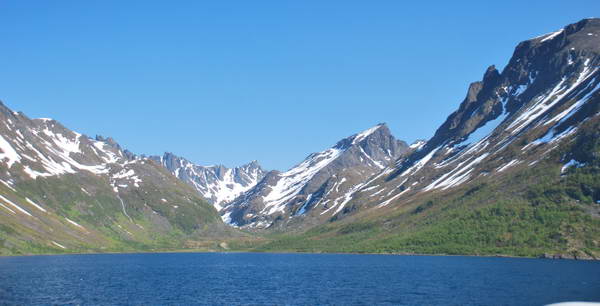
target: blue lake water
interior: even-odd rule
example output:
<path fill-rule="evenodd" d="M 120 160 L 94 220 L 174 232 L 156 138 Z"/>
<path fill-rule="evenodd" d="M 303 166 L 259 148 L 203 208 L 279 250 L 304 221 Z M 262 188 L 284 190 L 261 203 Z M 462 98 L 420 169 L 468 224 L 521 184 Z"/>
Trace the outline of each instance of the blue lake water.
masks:
<path fill-rule="evenodd" d="M 600 262 L 563 260 L 466 257 L 323 254 L 179 253 L 175 254 L 125 254 L 0 257 L 0 304 L 106 304 L 179 305 L 202 304 L 225 305 L 249 304 L 262 305 L 529 305 L 542 305 L 547 303 L 572 300 L 600 301 Z"/>

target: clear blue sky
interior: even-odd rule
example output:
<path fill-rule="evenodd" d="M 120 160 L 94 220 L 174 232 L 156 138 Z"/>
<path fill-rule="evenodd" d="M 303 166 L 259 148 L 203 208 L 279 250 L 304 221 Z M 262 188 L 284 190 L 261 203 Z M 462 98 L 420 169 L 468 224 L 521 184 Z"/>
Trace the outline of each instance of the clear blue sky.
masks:
<path fill-rule="evenodd" d="M 411 142 L 418 138 L 428 138 L 464 98 L 468 84 L 481 78 L 488 65 L 495 64 L 501 69 L 511 56 L 514 46 L 520 41 L 549 32 L 600 12 L 600 1 L 438 1 L 160 1 L 5 1 L 0 1 L 0 98 L 11 108 L 25 112 L 29 117 L 52 117 L 70 128 L 88 135 L 111 136 L 135 153 L 154 154 L 170 151 L 201 164 L 238 165 L 257 158 L 266 168 L 284 170 L 299 162 L 309 153 L 327 148 L 339 139 L 386 121 L 396 137 Z"/>

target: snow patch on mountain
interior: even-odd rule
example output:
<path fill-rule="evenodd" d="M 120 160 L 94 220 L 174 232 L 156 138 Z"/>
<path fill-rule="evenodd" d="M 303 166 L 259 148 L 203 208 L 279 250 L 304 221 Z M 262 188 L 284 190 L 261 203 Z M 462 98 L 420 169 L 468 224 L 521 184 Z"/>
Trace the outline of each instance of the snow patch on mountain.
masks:
<path fill-rule="evenodd" d="M 427 164 L 433 157 L 438 150 L 443 147 L 440 146 L 432 150 L 425 156 L 417 161 L 410 167 L 401 173 L 400 176 L 401 177 L 405 176 L 409 174 L 415 173 L 417 172 Z"/>
<path fill-rule="evenodd" d="M 0 136 L 0 150 L 2 150 L 2 153 L 0 153 L 0 160 L 5 160 L 6 158 L 6 162 L 9 169 L 14 163 L 21 161 L 21 157 L 15 150 L 8 141 L 5 140 L 4 137 Z"/>
<path fill-rule="evenodd" d="M 559 83 L 546 94 L 543 94 L 537 97 L 532 105 L 525 109 L 508 127 L 508 129 L 512 129 L 512 133 L 515 134 L 535 120 L 546 113 L 546 111 L 552 108 L 560 102 L 575 89 L 598 71 L 598 68 L 591 68 L 589 64 L 589 59 L 585 61 L 583 69 L 579 74 L 572 85 L 567 85 L 568 77 L 563 77 Z"/>
<path fill-rule="evenodd" d="M 481 155 L 476 157 L 471 160 L 464 161 L 458 164 L 454 170 L 450 171 L 443 175 L 439 178 L 423 189 L 423 191 L 427 191 L 440 188 L 440 189 L 445 190 L 455 186 L 463 183 L 470 178 L 470 174 L 473 170 L 473 167 L 483 161 L 490 153 L 485 153 Z M 465 166 L 464 164 L 468 162 Z"/>
<path fill-rule="evenodd" d="M 539 42 L 543 42 L 552 40 L 559 35 L 564 31 L 564 29 L 560 29 L 560 30 L 550 33 L 544 35 L 541 37 L 545 37 Z"/>
<path fill-rule="evenodd" d="M 408 147 L 411 149 L 416 150 L 420 150 L 427 142 L 423 140 L 417 140 Z"/>
<path fill-rule="evenodd" d="M 509 113 L 504 110 L 505 100 L 502 103 L 502 113 L 496 118 L 492 120 L 487 121 L 484 125 L 471 132 L 465 140 L 454 146 L 464 146 L 479 142 L 485 138 L 488 138 L 497 127 L 507 118 L 508 114 Z"/>
<path fill-rule="evenodd" d="M 358 143 L 367 137 L 372 134 L 377 130 L 383 126 L 382 124 L 379 124 L 360 133 L 356 134 L 352 142 L 352 144 L 354 144 Z"/>
<path fill-rule="evenodd" d="M 281 179 L 273 186 L 271 186 L 271 190 L 268 195 L 263 197 L 264 203 L 264 208 L 261 213 L 272 214 L 279 211 L 283 211 L 285 202 L 297 195 L 305 185 L 316 173 L 336 159 L 344 150 L 336 148 L 331 148 L 322 152 L 312 154 L 300 164 L 286 172 L 280 174 Z"/>
<path fill-rule="evenodd" d="M 48 211 L 30 199 L 29 198 L 25 198 L 25 199 L 28 203 L 32 205 L 39 210 L 43 212 L 47 212 Z"/>
<path fill-rule="evenodd" d="M 0 199 L 11 206 L 16 209 L 20 212 L 29 216 L 30 217 L 34 217 L 29 212 L 18 205 L 11 201 L 5 197 L 1 195 L 0 194 Z"/>
<path fill-rule="evenodd" d="M 495 171 L 500 172 L 501 172 L 507 169 L 520 163 L 522 162 L 520 160 L 514 159 L 504 165 L 500 167 Z"/>
<path fill-rule="evenodd" d="M 571 167 L 580 168 L 585 166 L 587 164 L 578 161 L 574 159 L 572 159 L 565 163 L 561 169 L 561 174 L 565 172 Z"/>
<path fill-rule="evenodd" d="M 29 162 L 34 162 L 35 166 L 28 164 L 23 165 L 24 172 L 34 179 L 38 177 L 45 177 L 76 173 L 79 171 L 87 171 L 97 175 L 108 174 L 111 163 L 125 163 L 126 159 L 118 157 L 113 148 L 107 148 L 105 143 L 88 138 L 87 141 L 93 145 L 88 148 L 95 152 L 100 160 L 104 160 L 104 162 L 97 162 L 90 164 L 78 161 L 76 156 L 82 155 L 82 143 L 83 135 L 75 132 L 69 132 L 73 135 L 67 135 L 63 133 L 52 131 L 56 128 L 54 120 L 42 120 L 45 125 L 40 129 L 33 127 L 27 130 L 35 137 L 26 141 L 21 131 L 18 131 L 16 140 L 17 150 L 21 152 L 20 156 L 14 148 L 3 138 L 0 139 L 0 146 L 8 157 L 7 165 L 11 165 L 16 162 L 22 162 L 21 156 L 26 158 Z M 32 157 L 24 152 L 30 152 L 34 155 Z M 41 167 L 41 171 L 37 169 Z"/>
<path fill-rule="evenodd" d="M 573 115 L 590 99 L 593 94 L 595 94 L 598 89 L 600 89 L 600 82 L 598 82 L 593 89 L 592 89 L 582 98 L 548 121 L 543 125 L 547 125 L 552 123 L 558 121 L 557 126 L 561 125 L 565 121 L 567 120 Z M 588 85 L 589 86 L 585 88 L 581 91 L 584 91 L 596 81 L 595 77 Z"/>

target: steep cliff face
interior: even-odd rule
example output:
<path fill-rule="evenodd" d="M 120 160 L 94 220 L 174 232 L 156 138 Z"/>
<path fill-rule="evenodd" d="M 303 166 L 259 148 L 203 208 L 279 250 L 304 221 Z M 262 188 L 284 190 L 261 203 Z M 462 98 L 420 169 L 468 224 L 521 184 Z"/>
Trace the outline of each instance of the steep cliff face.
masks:
<path fill-rule="evenodd" d="M 586 19 L 557 31 L 520 43 L 516 48 L 513 55 L 505 69 L 500 74 L 494 66 L 490 66 L 484 74 L 483 80 L 470 85 L 466 98 L 460 105 L 458 110 L 451 114 L 436 132 L 421 155 L 426 155 L 430 150 L 438 147 L 443 143 L 448 144 L 463 140 L 470 134 L 503 115 L 506 121 L 517 120 L 528 120 L 510 128 L 518 128 L 515 133 L 520 132 L 535 120 L 542 120 L 545 112 L 569 102 L 566 98 L 570 98 L 577 90 L 582 91 L 595 77 L 599 53 L 598 38 L 599 19 Z M 513 117 L 515 113 L 521 113 L 521 118 Z M 531 109 L 534 104 L 539 107 Z"/>

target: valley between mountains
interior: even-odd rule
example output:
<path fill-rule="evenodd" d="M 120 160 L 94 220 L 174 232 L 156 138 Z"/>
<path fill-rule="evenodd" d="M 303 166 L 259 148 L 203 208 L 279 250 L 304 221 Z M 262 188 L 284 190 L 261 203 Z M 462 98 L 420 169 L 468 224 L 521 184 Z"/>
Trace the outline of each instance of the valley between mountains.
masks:
<path fill-rule="evenodd" d="M 311 154 L 287 171 L 266 170 L 256 161 L 234 168 L 198 165 L 172 153 L 155 156 L 138 155 L 126 150 L 112 138 L 84 136 L 50 119 L 33 119 L 0 104 L 0 255 L 60 253 L 166 251 L 254 251 L 408 253 L 530 256 L 558 258 L 599 259 L 600 251 L 600 19 L 589 18 L 516 45 L 512 58 L 501 71 L 491 65 L 483 74 L 482 80 L 469 84 L 465 98 L 429 139 L 409 144 L 394 137 L 384 122 L 345 138 L 325 150 Z"/>

